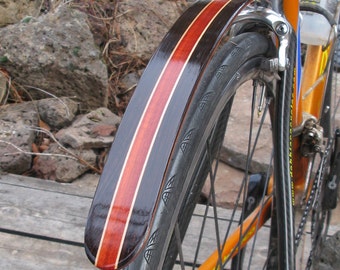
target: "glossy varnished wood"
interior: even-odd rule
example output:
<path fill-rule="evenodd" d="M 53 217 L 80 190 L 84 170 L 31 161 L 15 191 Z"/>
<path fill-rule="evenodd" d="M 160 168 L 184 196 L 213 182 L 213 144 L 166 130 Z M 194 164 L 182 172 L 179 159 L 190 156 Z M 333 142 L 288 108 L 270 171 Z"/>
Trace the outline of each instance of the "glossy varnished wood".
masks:
<path fill-rule="evenodd" d="M 145 71 L 126 112 L 112 148 L 91 208 L 85 235 L 87 252 L 90 259 L 99 267 L 108 269 L 123 265 L 138 252 L 146 240 L 153 217 L 153 213 L 159 198 L 171 152 L 183 117 L 200 77 L 201 73 L 224 32 L 228 27 L 234 16 L 246 1 L 228 1 L 217 0 L 199 2 L 190 8 L 177 22 L 164 39 Z"/>

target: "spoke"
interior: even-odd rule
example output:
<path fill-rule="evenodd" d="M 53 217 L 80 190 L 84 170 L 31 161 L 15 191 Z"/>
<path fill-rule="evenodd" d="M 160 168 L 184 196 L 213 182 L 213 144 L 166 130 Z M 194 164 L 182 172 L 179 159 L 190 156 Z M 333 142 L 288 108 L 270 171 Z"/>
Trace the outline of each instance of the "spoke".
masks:
<path fill-rule="evenodd" d="M 245 249 L 244 235 L 252 235 L 253 241 L 249 246 L 250 250 L 247 254 L 246 260 L 250 262 L 246 269 L 250 269 L 256 246 L 257 232 L 263 225 L 263 220 L 262 215 L 263 207 L 266 207 L 266 214 L 268 214 L 268 194 L 266 194 L 271 173 L 273 158 L 273 153 L 271 154 L 267 171 L 264 190 L 262 196 L 257 197 L 257 217 L 253 217 L 251 228 L 242 221 L 247 218 L 245 214 L 241 214 L 241 219 L 238 218 L 237 212 L 242 208 L 242 213 L 245 213 L 246 202 L 248 191 L 248 185 L 251 168 L 255 152 L 259 145 L 260 139 L 260 134 L 262 137 L 265 120 L 268 116 L 269 108 L 272 98 L 266 97 L 265 88 L 262 88 L 260 100 L 260 108 L 256 103 L 257 96 L 258 92 L 256 88 L 257 83 L 255 80 L 253 90 L 250 120 L 248 128 L 248 138 L 247 155 L 243 179 L 240 183 L 240 185 L 231 214 L 229 224 L 222 230 L 226 230 L 224 235 L 221 239 L 220 232 L 219 215 L 217 212 L 215 185 L 216 176 L 219 165 L 219 153 L 222 147 L 223 139 L 219 140 L 218 127 L 214 127 L 210 137 L 206 142 L 206 147 L 204 155 L 205 165 L 201 164 L 207 169 L 210 185 L 210 189 L 203 219 L 201 226 L 193 262 L 192 269 L 198 266 L 198 258 L 202 244 L 202 240 L 210 208 L 213 212 L 216 242 L 217 249 L 214 262 L 216 269 L 223 269 L 230 260 L 231 256 L 226 256 L 225 252 L 225 248 L 231 248 L 231 255 L 237 250 Z M 237 256 L 232 264 L 232 270 L 237 264 L 237 268 L 243 264 L 243 260 L 242 256 Z M 229 237 L 236 237 L 238 239 L 232 247 L 226 242 Z M 182 270 L 185 264 L 183 258 L 182 251 L 179 247 L 179 256 L 181 261 Z M 239 226 L 236 232 L 231 228 L 237 221 Z M 216 149 L 216 141 L 221 142 Z M 176 231 L 176 235 L 180 233 L 176 225 Z M 247 224 L 249 224 L 249 219 L 246 220 Z M 175 237 L 180 239 L 179 235 Z M 209 202 L 211 203 L 212 207 L 210 207 Z M 225 255 L 228 260 L 224 259 Z"/>
<path fill-rule="evenodd" d="M 203 217 L 203 221 L 201 226 L 200 233 L 198 239 L 198 243 L 196 249 L 194 261 L 192 270 L 193 269 L 195 269 L 195 267 L 197 264 L 198 255 L 200 248 L 203 235 L 204 230 L 207 217 L 209 208 L 209 203 L 206 204 L 205 212 Z"/>
<path fill-rule="evenodd" d="M 253 151 L 252 149 L 251 160 L 254 153 L 264 122 L 268 111 L 269 105 L 271 101 L 270 99 L 267 99 L 265 108 L 263 113 L 262 116 L 258 131 L 256 137 L 254 144 Z M 259 214 L 261 217 L 262 208 L 264 204 L 265 198 L 270 177 L 270 173 L 271 167 L 273 160 L 273 154 L 274 156 L 273 150 L 272 152 L 268 168 L 267 168 L 265 185 L 262 196 L 261 203 L 262 206 Z M 257 234 L 255 234 L 252 246 L 251 253 L 249 258 L 248 269 L 250 269 L 251 263 L 252 258 L 257 237 Z M 256 226 L 256 231 L 258 230 L 259 220 Z M 262 92 L 262 94 L 261 97 L 263 94 Z"/>
<path fill-rule="evenodd" d="M 261 201 L 261 207 L 260 211 L 259 216 L 261 216 L 263 208 L 265 204 L 265 198 L 269 182 L 270 178 L 270 167 L 272 166 L 268 166 L 267 172 L 266 175 L 266 179 L 264 188 Z M 256 232 L 254 238 L 253 242 L 249 259 L 248 268 L 248 270 L 250 269 L 251 263 L 253 256 L 255 245 L 257 238 L 257 234 Z M 271 156 L 271 157 L 269 165 L 271 165 L 273 161 L 273 157 L 274 155 L 273 150 Z M 258 231 L 260 223 L 260 221 L 259 219 L 256 225 L 256 231 Z M 268 257 L 264 265 L 264 268 L 267 263 Z M 272 194 L 267 194 L 270 195 Z M 269 242 L 268 245 L 269 247 Z"/>
<path fill-rule="evenodd" d="M 203 234 L 207 217 L 208 212 L 209 208 L 209 203 L 207 202 L 205 210 L 203 217 L 203 220 L 201 225 L 200 232 L 198 239 L 198 243 L 196 248 L 194 260 L 193 264 L 193 268 L 191 269 L 195 269 L 195 266 L 197 263 L 198 256 L 201 245 L 202 237 L 203 239 Z"/>
<path fill-rule="evenodd" d="M 262 115 L 260 124 L 258 128 L 256 136 L 254 142 L 252 142 L 253 138 L 254 120 L 255 116 L 256 104 L 257 88 L 258 84 L 259 84 L 257 80 L 253 80 L 253 92 L 252 99 L 251 114 L 249 128 L 247 158 L 245 170 L 243 190 L 243 197 L 242 212 L 245 213 L 246 197 L 247 197 L 248 185 L 249 172 L 251 164 L 259 138 L 267 112 L 270 101 L 268 98 L 267 100 L 264 113 Z M 237 261 L 236 268 L 238 269 L 240 265 L 241 256 L 237 256 Z M 261 93 L 260 104 L 264 103 L 263 102 L 264 91 L 263 87 Z M 240 223 L 241 227 L 240 234 L 240 240 L 243 232 L 243 222 L 241 219 Z M 241 246 L 241 242 L 238 243 L 238 250 Z M 241 218 L 244 219 L 243 215 L 242 213 Z M 262 107 L 261 110 L 262 113 Z"/>
<path fill-rule="evenodd" d="M 222 266 L 222 252 L 220 248 L 221 246 L 221 239 L 220 241 L 218 218 L 216 201 L 215 190 L 214 186 L 219 162 L 218 163 L 218 159 L 216 159 L 214 168 L 213 169 L 214 158 L 212 155 L 212 150 L 210 146 L 210 142 L 208 140 L 207 143 L 207 155 L 209 167 L 209 175 L 211 188 L 210 191 L 210 195 L 212 200 L 214 217 L 214 221 L 216 236 L 216 242 L 218 253 L 218 264 L 221 270 Z M 222 140 L 219 146 L 218 147 L 218 153 L 215 155 L 218 157 L 220 152 Z"/>
<path fill-rule="evenodd" d="M 217 242 L 218 250 L 220 247 L 220 243 L 221 243 L 219 235 L 218 217 L 217 213 L 215 193 L 214 185 L 216 177 L 218 166 L 218 160 L 212 156 L 212 150 L 210 146 L 211 145 L 210 141 L 215 139 L 213 136 L 207 140 L 206 145 L 206 152 L 205 154 L 209 168 L 209 174 L 208 174 L 210 181 L 211 186 L 209 196 L 208 194 L 208 199 L 205 210 L 199 236 L 194 258 L 193 269 L 194 269 L 197 262 L 198 257 L 205 226 L 208 214 L 209 206 L 209 198 L 211 198 L 213 202 L 213 206 L 215 226 Z M 218 144 L 218 149 L 216 157 L 218 157 L 221 149 L 222 139 L 219 146 Z M 220 252 L 219 257 L 220 265 L 222 265 L 222 258 Z M 212 135 L 215 134 L 216 126 L 215 126 L 212 132 Z M 213 169 L 214 159 L 216 159 L 215 165 Z"/>
<path fill-rule="evenodd" d="M 185 270 L 184 260 L 182 246 L 181 241 L 182 243 L 181 238 L 180 231 L 178 222 L 176 222 L 175 229 L 175 234 L 176 240 L 178 251 L 181 267 L 182 270 Z"/>
<path fill-rule="evenodd" d="M 258 109 L 258 116 L 262 115 L 257 131 L 254 141 L 252 145 L 252 136 L 254 125 L 254 116 L 257 90 L 256 90 L 258 83 L 254 81 L 253 87 L 254 85 L 253 94 L 253 101 L 252 99 L 253 104 L 252 106 L 251 121 L 249 129 L 249 135 L 248 156 L 246 168 L 246 172 L 248 172 L 255 152 L 266 117 L 268 112 L 269 106 L 271 102 L 271 98 L 266 98 L 266 101 L 264 110 L 263 112 L 263 107 L 265 92 L 265 87 L 263 84 L 262 87 L 260 101 L 261 110 Z M 270 170 L 272 162 L 273 156 L 273 151 L 272 153 L 267 171 L 267 177 L 264 190 L 260 204 L 263 206 L 264 201 L 270 176 Z M 252 259 L 255 245 L 257 237 L 257 234 L 255 234 L 250 254 L 249 259 L 248 269 L 250 269 Z M 243 205 L 245 206 L 246 197 L 244 197 Z M 256 226 L 256 232 L 258 229 L 258 222 Z M 260 215 L 261 215 L 262 208 L 261 206 Z M 250 176 L 246 173 L 246 177 Z M 249 189 L 247 189 L 243 192 L 245 192 Z M 244 207 L 243 210 L 244 213 Z"/>
<path fill-rule="evenodd" d="M 241 216 L 241 220 L 239 222 L 240 225 L 239 240 L 237 247 L 238 250 L 241 250 L 241 241 L 243 233 L 243 221 L 244 217 L 243 213 L 245 213 L 246 198 L 247 194 L 248 187 L 249 169 L 251 161 L 252 155 L 251 157 L 252 149 L 251 151 L 252 145 L 252 136 L 254 120 L 254 116 L 256 99 L 256 95 L 258 82 L 255 79 L 253 82 L 253 91 L 251 107 L 251 114 L 249 128 L 248 142 L 247 153 L 247 158 L 244 176 L 242 185 L 239 193 L 243 193 L 242 212 Z M 241 252 L 239 257 L 237 255 L 236 269 L 239 269 L 241 262 Z M 237 204 L 238 206 L 238 201 Z"/>
<path fill-rule="evenodd" d="M 255 232 L 254 226 L 259 220 L 259 226 L 263 226 L 266 221 L 268 220 L 272 203 L 272 195 L 266 198 L 263 208 L 262 216 L 259 216 L 260 207 L 259 206 L 243 221 L 245 222 L 244 226 L 246 229 L 242 235 L 242 240 L 243 242 L 241 247 L 242 249 L 253 236 Z M 230 243 L 228 240 L 228 245 L 223 248 L 223 257 L 227 260 L 233 256 L 237 255 L 238 246 L 234 241 L 238 241 L 239 237 L 240 229 L 240 224 L 233 232 L 230 236 Z M 218 251 L 214 251 L 206 261 L 202 265 L 203 269 L 210 269 L 216 266 L 216 262 L 218 255 Z"/>

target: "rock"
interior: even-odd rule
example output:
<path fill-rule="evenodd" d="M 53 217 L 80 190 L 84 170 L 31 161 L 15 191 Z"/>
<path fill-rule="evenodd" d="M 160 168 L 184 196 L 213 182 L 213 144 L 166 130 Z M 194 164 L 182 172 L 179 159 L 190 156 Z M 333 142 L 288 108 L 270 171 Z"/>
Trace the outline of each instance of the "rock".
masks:
<path fill-rule="evenodd" d="M 87 15 L 79 11 L 71 8 L 66 5 L 60 5 L 55 11 L 26 22 L 8 26 L 0 29 L 0 36 L 7 37 L 0 40 L 0 65 L 7 70 L 13 80 L 26 88 L 34 99 L 46 98 L 47 94 L 39 89 L 49 92 L 58 97 L 66 96 L 71 97 L 81 104 L 81 109 L 85 110 L 107 105 L 108 93 L 107 95 L 108 80 L 107 69 L 105 65 L 100 59 L 100 52 L 94 43 L 93 37 L 87 22 Z"/>
<path fill-rule="evenodd" d="M 65 110 L 65 103 L 69 108 L 72 115 L 76 109 L 76 104 L 67 98 L 63 98 L 64 105 L 55 99 L 40 100 L 39 102 L 27 102 L 20 104 L 13 104 L 0 107 L 0 171 L 18 174 L 21 174 L 30 170 L 33 162 L 32 172 L 35 172 L 36 176 L 45 179 L 49 179 L 64 182 L 70 182 L 77 178 L 85 172 L 89 170 L 90 166 L 84 165 L 72 156 L 66 157 L 63 155 L 70 155 L 59 147 L 57 143 L 51 143 L 51 138 L 40 138 L 38 146 L 36 143 L 36 129 L 39 125 L 39 116 L 37 111 L 48 111 L 48 108 L 54 108 L 50 111 L 59 112 L 59 115 L 54 114 L 50 121 L 54 117 L 60 117 L 60 121 L 65 123 L 68 118 L 62 115 L 62 111 Z M 96 167 L 97 163 L 97 155 L 93 149 L 98 148 L 103 148 L 111 146 L 120 118 L 112 113 L 106 108 L 100 108 L 78 118 L 71 127 L 63 129 L 56 135 L 67 148 L 78 157 L 88 162 L 91 166 Z M 42 151 L 42 155 L 37 154 L 32 161 L 32 155 Z M 56 105 L 61 107 L 57 110 L 54 110 Z M 22 151 L 27 153 L 19 153 L 18 147 Z M 75 149 L 68 147 L 73 145 Z M 31 146 L 35 146 L 33 150 Z"/>
<path fill-rule="evenodd" d="M 251 99 L 251 95 L 249 91 L 253 88 L 250 82 L 242 86 L 237 94 L 237 97 L 234 101 L 230 117 L 229 116 L 228 129 L 233 132 L 227 132 L 221 153 L 221 159 L 226 163 L 236 168 L 244 170 L 246 169 L 246 160 L 249 135 Z M 267 171 L 271 160 L 272 148 L 271 125 L 269 115 L 265 120 L 262 129 L 261 134 L 257 143 L 257 147 L 255 152 L 249 169 L 250 173 L 258 173 Z M 252 135 L 254 141 L 256 137 L 257 128 L 261 121 L 261 116 L 256 115 L 254 119 L 255 124 L 253 128 L 253 133 Z"/>
<path fill-rule="evenodd" d="M 25 17 L 31 16 L 35 16 L 39 15 L 42 2 L 41 0 L 2 0 L 0 3 L 0 27 L 2 27 L 9 24 L 13 24 L 18 22 L 24 18 Z"/>
<path fill-rule="evenodd" d="M 5 104 L 7 100 L 8 88 L 7 78 L 5 77 L 3 73 L 0 72 L 0 105 L 3 104 Z"/>
<path fill-rule="evenodd" d="M 142 74 L 144 70 L 141 70 L 137 72 L 132 72 L 127 74 L 121 78 L 120 82 L 120 86 L 124 89 L 130 90 L 134 89 L 137 85 L 139 81 L 141 76 L 140 74 Z"/>
<path fill-rule="evenodd" d="M 66 126 L 69 126 L 78 112 L 78 104 L 72 100 L 66 97 L 58 99 L 55 98 L 39 100 L 37 103 L 39 114 L 42 120 L 51 127 L 54 128 L 59 129 Z"/>
<path fill-rule="evenodd" d="M 219 207 L 230 208 L 232 209 L 234 207 L 234 203 L 238 195 L 241 184 L 245 173 L 221 162 L 220 161 L 218 170 L 215 181 L 215 190 L 216 198 L 215 196 L 216 203 Z M 211 185 L 209 177 L 208 177 L 206 182 L 202 190 L 202 196 L 206 199 L 208 199 L 210 203 L 211 201 L 209 197 L 210 189 Z"/>
<path fill-rule="evenodd" d="M 75 149 L 79 148 L 83 149 L 98 148 L 103 148 L 108 147 L 112 144 L 114 137 L 113 135 L 120 121 L 120 117 L 119 117 L 114 114 L 109 110 L 103 107 L 104 108 L 100 108 L 80 117 L 69 127 L 61 130 L 56 134 L 56 138 L 64 145 L 68 145 Z"/>
<path fill-rule="evenodd" d="M 51 154 L 47 156 L 39 156 L 35 161 L 33 166 L 33 170 L 36 174 L 37 177 L 44 179 L 55 180 L 59 182 L 66 182 L 68 183 L 73 181 L 82 175 L 90 169 L 88 166 L 82 164 L 76 159 L 72 157 L 68 157 L 58 156 L 60 154 L 65 155 L 69 155 L 65 151 L 61 150 L 59 146 L 55 143 L 51 144 L 48 150 L 43 153 L 46 154 Z M 83 149 L 79 150 L 71 149 L 67 149 L 83 160 L 87 162 L 92 166 L 96 166 L 96 155 L 93 150 L 89 149 Z"/>
<path fill-rule="evenodd" d="M 223 162 L 219 162 L 219 167 L 215 183 L 216 201 L 218 206 L 229 208 L 233 206 L 235 199 L 238 195 L 239 189 L 244 177 L 244 171 L 246 167 L 246 161 L 248 142 L 248 134 L 250 123 L 251 94 L 252 84 L 245 84 L 239 90 L 234 101 L 228 124 L 228 131 L 224 139 L 220 158 Z M 254 157 L 250 165 L 249 172 L 251 174 L 265 172 L 267 171 L 271 158 L 272 141 L 271 136 L 271 125 L 268 118 L 264 120 L 263 131 L 258 141 L 258 147 L 254 153 Z M 208 180 L 203 189 L 203 196 L 207 198 L 209 194 L 210 184 Z M 254 116 L 256 124 L 260 124 L 261 117 Z M 256 136 L 256 129 L 253 132 L 253 141 Z"/>
<path fill-rule="evenodd" d="M 145 59 L 149 59 L 171 26 L 180 15 L 182 10 L 175 1 L 162 0 L 154 1 L 144 1 L 126 0 L 119 3 L 119 11 L 120 16 L 117 16 L 117 22 L 119 25 L 119 32 L 122 40 L 128 53 L 132 54 Z"/>
<path fill-rule="evenodd" d="M 0 108 L 0 169 L 9 173 L 21 174 L 30 169 L 31 168 L 32 158 L 31 154 L 20 153 L 17 148 L 21 149 L 23 151 L 28 152 L 32 152 L 32 144 L 35 138 L 35 131 L 29 127 L 36 127 L 38 124 L 38 114 L 33 103 L 26 103 L 20 104 L 5 105 Z"/>

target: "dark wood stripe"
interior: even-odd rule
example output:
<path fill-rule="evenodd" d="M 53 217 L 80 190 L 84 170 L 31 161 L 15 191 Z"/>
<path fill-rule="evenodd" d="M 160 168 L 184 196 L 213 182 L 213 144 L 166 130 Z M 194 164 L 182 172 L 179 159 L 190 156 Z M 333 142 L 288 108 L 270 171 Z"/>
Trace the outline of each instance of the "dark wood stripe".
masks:
<path fill-rule="evenodd" d="M 96 262 L 99 267 L 108 265 L 113 266 L 117 265 L 120 258 L 121 249 L 130 217 L 130 213 L 133 209 L 134 199 L 137 194 L 149 153 L 153 146 L 154 139 L 158 132 L 159 125 L 165 112 L 182 72 L 202 35 L 215 16 L 227 3 L 220 1 L 210 3 L 207 7 L 197 18 L 184 35 L 182 39 L 176 48 L 157 85 L 154 93 L 139 126 L 123 172 L 116 193 L 111 209 L 102 240 Z"/>
<path fill-rule="evenodd" d="M 94 263 L 96 259 L 97 253 L 111 202 L 123 165 L 124 158 L 127 154 L 129 147 L 143 111 L 145 107 L 156 82 L 171 53 L 174 49 L 184 32 L 196 17 L 206 5 L 208 3 L 198 3 L 187 10 L 182 16 L 186 18 L 179 23 L 175 24 L 176 32 L 175 34 L 165 36 L 164 40 L 150 61 L 140 80 L 134 94 L 124 115 L 123 120 L 119 128 L 113 144 L 110 151 L 109 156 L 99 182 L 88 217 L 88 220 L 85 232 L 85 244 L 86 252 L 90 260 Z"/>
<path fill-rule="evenodd" d="M 135 145 L 132 149 L 129 162 L 123 173 L 121 188 L 115 201 L 120 203 L 114 205 L 106 231 L 102 247 L 100 259 L 97 260 L 98 266 L 107 264 L 113 267 L 119 253 L 119 247 L 130 211 L 138 182 L 146 161 L 149 149 L 154 139 L 153 135 L 156 130 L 165 105 L 170 97 L 171 92 L 181 70 L 191 53 L 193 48 L 197 47 L 191 56 L 189 64 L 185 69 L 177 87 L 168 110 L 164 116 L 164 120 L 155 141 L 136 201 L 134 206 L 120 259 L 122 263 L 134 255 L 143 240 L 151 219 L 171 151 L 183 113 L 204 64 L 215 46 L 219 36 L 226 26 L 226 18 L 230 18 L 244 1 L 234 1 L 226 8 L 221 11 L 227 1 L 217 0 L 212 2 L 206 14 L 197 20 L 173 55 L 171 63 L 164 74 L 164 79 L 160 82 L 159 87 L 147 111 Z M 87 252 L 91 260 L 94 261 L 99 247 L 99 243 L 107 217 L 114 191 L 117 187 L 117 183 L 123 163 L 133 136 L 140 119 L 135 115 L 140 115 L 142 109 L 146 106 L 147 98 L 149 97 L 162 68 L 169 57 L 170 52 L 174 50 L 175 44 L 197 15 L 209 3 L 205 2 L 197 4 L 186 12 L 185 19 L 189 16 L 192 20 L 186 20 L 180 19 L 163 41 L 160 48 L 151 61 L 141 80 L 127 111 L 124 117 L 130 119 L 123 123 L 119 130 L 108 161 L 114 168 L 106 167 L 100 181 L 90 212 L 88 225 L 86 231 L 86 244 Z M 206 33 L 196 45 L 203 29 L 215 18 Z M 130 126 L 122 126 L 126 122 Z M 219 16 L 213 17 L 220 12 Z"/>
<path fill-rule="evenodd" d="M 231 2 L 228 7 L 221 11 L 200 41 L 190 60 L 179 82 L 166 114 L 163 120 L 163 125 L 161 126 L 148 162 L 147 168 L 144 173 L 143 182 L 140 188 L 129 226 L 122 253 L 133 250 L 138 251 L 137 246 L 144 237 L 146 233 L 149 233 L 148 228 L 150 225 L 150 218 L 154 210 L 149 207 L 160 201 L 165 204 L 171 195 L 172 183 L 172 176 L 165 176 L 167 165 L 170 160 L 172 147 L 177 136 L 178 130 L 186 109 L 190 102 L 190 98 L 193 94 L 201 73 L 207 60 L 213 52 L 221 34 L 226 26 L 226 18 L 231 18 L 235 12 L 240 7 L 240 3 L 234 4 Z M 158 194 L 163 185 L 168 185 L 163 194 Z M 126 257 L 136 255 L 135 254 L 122 254 L 121 257 Z"/>

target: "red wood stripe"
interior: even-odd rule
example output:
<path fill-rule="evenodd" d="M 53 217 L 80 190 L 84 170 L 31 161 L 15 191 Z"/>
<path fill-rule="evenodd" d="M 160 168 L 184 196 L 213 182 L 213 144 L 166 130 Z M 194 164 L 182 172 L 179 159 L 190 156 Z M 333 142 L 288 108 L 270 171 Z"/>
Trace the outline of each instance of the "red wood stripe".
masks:
<path fill-rule="evenodd" d="M 195 19 L 181 39 L 167 62 L 150 98 L 148 105 L 142 116 L 131 145 L 122 170 L 112 202 L 101 240 L 96 260 L 96 266 L 103 269 L 116 269 L 120 258 L 120 255 L 129 221 L 133 208 L 134 203 L 147 161 L 160 124 L 180 77 L 200 39 L 214 19 L 230 1 L 215 0 L 208 4 Z"/>

